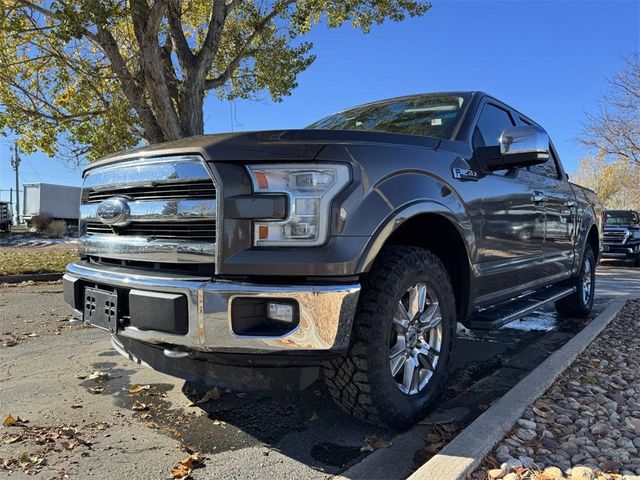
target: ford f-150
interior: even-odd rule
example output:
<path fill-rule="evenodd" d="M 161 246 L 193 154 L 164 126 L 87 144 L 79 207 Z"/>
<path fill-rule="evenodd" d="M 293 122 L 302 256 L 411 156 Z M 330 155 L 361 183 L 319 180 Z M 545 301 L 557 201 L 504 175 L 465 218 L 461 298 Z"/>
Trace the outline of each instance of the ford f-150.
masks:
<path fill-rule="evenodd" d="M 596 266 L 601 250 L 601 207 L 593 192 L 570 183 L 547 132 L 532 119 L 483 92 L 451 92 L 408 96 L 371 103 L 334 114 L 304 129 L 205 135 L 116 154 L 92 164 L 85 170 L 80 211 L 79 260 L 68 266 L 64 278 L 65 298 L 80 319 L 111 332 L 114 349 L 134 360 L 180 378 L 241 389 L 305 388 L 321 374 L 331 394 L 343 409 L 369 422 L 400 429 L 416 421 L 439 396 L 451 364 L 458 321 L 470 329 L 495 329 L 553 301 L 561 316 L 586 317 L 593 305 Z"/>

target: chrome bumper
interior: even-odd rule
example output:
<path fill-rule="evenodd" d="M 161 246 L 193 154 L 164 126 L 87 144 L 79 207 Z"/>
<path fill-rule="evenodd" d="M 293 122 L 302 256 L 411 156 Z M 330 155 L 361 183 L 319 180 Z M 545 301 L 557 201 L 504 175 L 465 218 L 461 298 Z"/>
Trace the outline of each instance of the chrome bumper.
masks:
<path fill-rule="evenodd" d="M 116 335 L 152 344 L 174 346 L 178 349 L 233 353 L 270 353 L 288 351 L 339 351 L 348 348 L 353 319 L 360 290 L 360 284 L 332 285 L 295 285 L 291 286 L 255 284 L 185 277 L 169 277 L 151 274 L 143 275 L 126 273 L 116 268 L 90 265 L 82 260 L 67 266 L 65 278 L 72 281 L 76 279 L 99 285 L 166 293 L 177 293 L 186 295 L 188 306 L 188 334 L 182 335 L 127 327 L 118 331 Z M 282 336 L 244 336 L 235 334 L 231 329 L 230 301 L 236 296 L 287 298 L 298 302 L 300 314 L 300 324 L 292 331 Z M 75 315 L 81 318 L 83 313 L 74 309 Z"/>

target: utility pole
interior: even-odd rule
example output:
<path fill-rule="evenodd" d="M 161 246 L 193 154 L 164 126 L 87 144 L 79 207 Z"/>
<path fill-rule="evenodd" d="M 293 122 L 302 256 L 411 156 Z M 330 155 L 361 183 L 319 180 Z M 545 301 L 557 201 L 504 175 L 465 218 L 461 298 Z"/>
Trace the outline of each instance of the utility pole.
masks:
<path fill-rule="evenodd" d="M 16 209 L 15 213 L 16 219 L 16 225 L 20 224 L 20 210 L 19 191 L 20 193 L 19 186 L 19 172 L 20 158 L 18 152 L 17 142 L 14 142 L 14 155 L 12 161 L 11 159 L 11 164 L 15 171 L 16 195 Z"/>

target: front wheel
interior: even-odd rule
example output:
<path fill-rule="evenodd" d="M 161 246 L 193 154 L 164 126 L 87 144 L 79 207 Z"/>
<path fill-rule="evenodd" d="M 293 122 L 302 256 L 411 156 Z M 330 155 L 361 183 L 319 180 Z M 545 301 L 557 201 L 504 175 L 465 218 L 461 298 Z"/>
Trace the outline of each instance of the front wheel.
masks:
<path fill-rule="evenodd" d="M 325 381 L 333 398 L 343 410 L 364 421 L 394 429 L 406 428 L 421 418 L 441 393 L 447 377 L 455 335 L 456 323 L 455 299 L 448 273 L 436 255 L 422 248 L 393 246 L 384 248 L 368 276 L 364 281 L 355 319 L 351 347 L 347 354 L 326 364 L 323 369 Z"/>
<path fill-rule="evenodd" d="M 579 274 L 573 279 L 572 284 L 576 290 L 574 293 L 556 302 L 556 310 L 562 318 L 586 318 L 592 310 L 594 299 L 596 277 L 595 276 L 595 266 L 596 268 L 595 256 L 591 247 L 587 245 L 583 257 L 582 263 Z"/>

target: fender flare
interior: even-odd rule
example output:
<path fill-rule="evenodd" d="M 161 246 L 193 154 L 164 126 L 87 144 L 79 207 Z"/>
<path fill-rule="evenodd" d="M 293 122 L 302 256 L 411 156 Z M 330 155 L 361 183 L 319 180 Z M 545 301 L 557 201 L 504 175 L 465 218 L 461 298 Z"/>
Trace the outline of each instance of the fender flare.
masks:
<path fill-rule="evenodd" d="M 455 227 L 463 242 L 466 251 L 467 259 L 471 262 L 470 248 L 468 240 L 471 239 L 471 245 L 475 245 L 475 237 L 469 222 L 466 228 L 461 225 L 457 215 L 451 210 L 441 203 L 431 200 L 417 200 L 417 201 L 406 204 L 392 211 L 385 219 L 370 239 L 357 265 L 356 271 L 359 273 L 368 272 L 377 256 L 390 237 L 404 224 L 417 216 L 425 214 L 431 214 L 440 216 L 449 222 Z M 472 271 L 470 263 L 470 271 Z"/>

